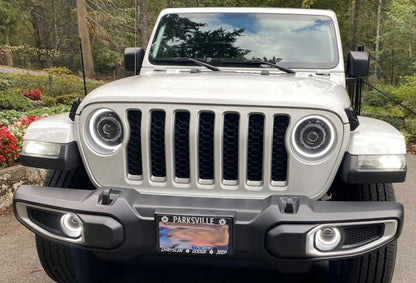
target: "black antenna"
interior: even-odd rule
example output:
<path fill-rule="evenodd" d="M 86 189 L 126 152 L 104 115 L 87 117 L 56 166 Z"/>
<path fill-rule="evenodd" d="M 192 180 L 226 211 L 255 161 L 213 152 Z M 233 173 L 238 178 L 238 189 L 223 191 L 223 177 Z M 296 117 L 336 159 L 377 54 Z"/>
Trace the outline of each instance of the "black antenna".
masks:
<path fill-rule="evenodd" d="M 87 94 L 86 82 L 85 73 L 84 64 L 83 55 L 83 51 L 82 46 L 81 37 L 79 37 L 79 41 L 81 57 L 81 67 L 83 76 L 84 92 L 85 97 Z"/>

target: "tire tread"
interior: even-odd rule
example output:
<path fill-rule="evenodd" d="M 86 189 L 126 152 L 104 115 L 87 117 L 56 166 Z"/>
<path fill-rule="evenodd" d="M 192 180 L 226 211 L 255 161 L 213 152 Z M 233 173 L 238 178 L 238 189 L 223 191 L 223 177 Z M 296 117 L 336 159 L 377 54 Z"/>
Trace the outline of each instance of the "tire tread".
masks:
<path fill-rule="evenodd" d="M 393 274 L 395 262 L 397 246 L 397 240 L 379 249 L 363 256 L 346 260 L 331 262 L 330 266 L 333 282 L 366 283 L 387 283 L 391 282 Z M 395 201 L 395 197 L 393 187 L 391 183 L 364 184 L 350 185 L 343 183 L 339 188 L 345 191 L 334 191 L 333 196 L 333 200 L 352 201 Z"/>

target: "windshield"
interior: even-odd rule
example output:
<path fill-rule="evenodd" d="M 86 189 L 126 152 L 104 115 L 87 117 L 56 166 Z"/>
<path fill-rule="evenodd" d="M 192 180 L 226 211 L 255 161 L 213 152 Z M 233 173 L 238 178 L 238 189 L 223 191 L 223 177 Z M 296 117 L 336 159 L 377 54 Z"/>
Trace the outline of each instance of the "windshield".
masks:
<path fill-rule="evenodd" d="M 332 20 L 327 16 L 238 13 L 190 13 L 186 14 L 167 14 L 161 20 L 151 46 L 149 59 L 152 64 L 189 65 L 193 62 L 179 62 L 171 59 L 185 57 L 204 61 L 215 66 L 232 66 L 257 67 L 253 64 L 243 64 L 244 61 L 256 60 L 260 59 L 290 68 L 308 69 L 313 68 L 334 68 L 338 63 L 338 56 L 334 25 Z"/>

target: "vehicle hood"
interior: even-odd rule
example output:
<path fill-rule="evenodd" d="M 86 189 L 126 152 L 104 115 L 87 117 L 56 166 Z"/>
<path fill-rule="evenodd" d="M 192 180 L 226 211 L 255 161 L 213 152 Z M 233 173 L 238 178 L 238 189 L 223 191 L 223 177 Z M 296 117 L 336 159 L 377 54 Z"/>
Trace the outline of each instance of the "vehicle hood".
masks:
<path fill-rule="evenodd" d="M 344 109 L 351 104 L 344 88 L 326 79 L 302 77 L 291 74 L 277 74 L 263 75 L 256 73 L 209 72 L 168 74 L 164 72 L 156 73 L 152 74 L 130 77 L 109 83 L 96 89 L 86 96 L 78 110 L 78 115 L 88 104 L 99 103 L 111 104 L 120 102 L 143 103 L 164 103 L 221 105 L 248 106 L 260 106 L 287 108 L 308 108 L 332 111 L 340 116 L 344 122 L 348 122 Z"/>

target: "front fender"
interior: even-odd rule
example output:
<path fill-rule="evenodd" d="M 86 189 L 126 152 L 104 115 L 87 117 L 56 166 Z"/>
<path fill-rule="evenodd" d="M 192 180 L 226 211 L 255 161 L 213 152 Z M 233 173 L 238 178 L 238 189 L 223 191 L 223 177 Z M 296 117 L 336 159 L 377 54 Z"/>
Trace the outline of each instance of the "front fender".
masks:
<path fill-rule="evenodd" d="M 34 122 L 30 124 L 24 136 L 24 140 L 28 140 L 46 142 L 65 144 L 75 141 L 74 136 L 73 121 L 69 119 L 68 113 L 65 113 L 57 115 L 51 116 Z"/>
<path fill-rule="evenodd" d="M 47 169 L 60 170 L 64 171 L 73 169 L 81 165 L 81 160 L 77 145 L 74 137 L 73 122 L 69 118 L 68 113 L 63 113 L 65 114 L 56 115 L 33 122 L 28 128 L 24 136 L 24 142 L 23 149 L 20 155 L 20 160 L 23 165 L 28 166 Z"/>
<path fill-rule="evenodd" d="M 359 117 L 360 126 L 355 131 L 351 132 L 350 138 L 350 142 L 340 168 L 339 175 L 344 182 L 349 183 L 385 183 L 402 182 L 405 180 L 407 169 L 405 165 L 406 143 L 402 134 L 392 126 L 386 122 L 371 118 L 363 117 Z M 383 166 L 363 167 L 359 163 L 359 158 L 371 160 L 389 160 L 383 163 Z M 392 163 L 397 162 L 398 166 Z"/>
<path fill-rule="evenodd" d="M 402 154 L 406 154 L 406 143 L 402 134 L 395 128 L 389 124 L 383 121 L 366 117 L 359 117 L 359 122 L 360 124 L 355 131 L 351 132 L 350 141 L 347 152 L 353 155 L 381 155 Z"/>

